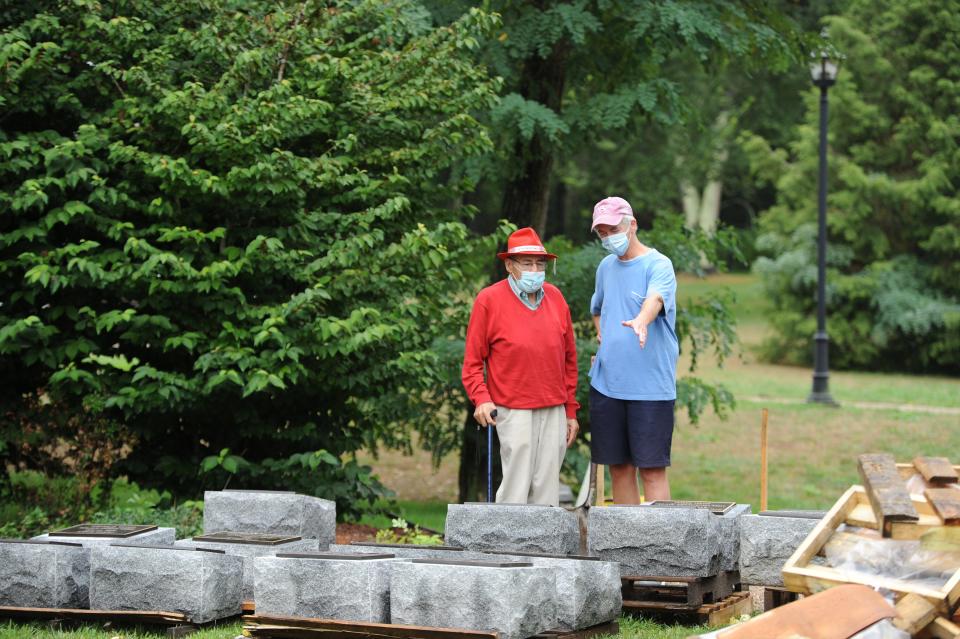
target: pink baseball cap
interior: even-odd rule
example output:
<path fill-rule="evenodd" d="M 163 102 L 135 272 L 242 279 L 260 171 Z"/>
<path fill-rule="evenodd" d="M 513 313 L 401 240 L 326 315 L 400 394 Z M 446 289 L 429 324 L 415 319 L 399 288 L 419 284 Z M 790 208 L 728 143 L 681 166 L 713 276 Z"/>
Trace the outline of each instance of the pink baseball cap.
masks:
<path fill-rule="evenodd" d="M 591 230 L 592 232 L 598 224 L 602 224 L 614 226 L 619 225 L 624 215 L 634 217 L 632 209 L 629 203 L 623 198 L 612 196 L 602 200 L 594 206 Z"/>

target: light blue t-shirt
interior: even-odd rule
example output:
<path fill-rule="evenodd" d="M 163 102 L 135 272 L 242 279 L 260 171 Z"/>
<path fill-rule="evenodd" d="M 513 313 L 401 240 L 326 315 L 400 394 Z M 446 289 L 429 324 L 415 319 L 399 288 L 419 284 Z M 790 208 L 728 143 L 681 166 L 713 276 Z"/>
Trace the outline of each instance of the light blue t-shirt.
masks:
<path fill-rule="evenodd" d="M 607 397 L 626 400 L 676 400 L 676 367 L 680 346 L 675 332 L 676 312 L 676 279 L 671 260 L 652 248 L 643 255 L 623 262 L 612 254 L 602 260 L 597 269 L 595 291 L 591 300 L 591 314 L 600 316 L 601 345 L 589 374 L 592 386 Z M 638 338 L 632 328 L 623 326 L 620 322 L 635 318 L 647 296 L 655 290 L 663 298 L 664 306 L 657 318 L 649 326 L 645 348 L 641 349 Z"/>

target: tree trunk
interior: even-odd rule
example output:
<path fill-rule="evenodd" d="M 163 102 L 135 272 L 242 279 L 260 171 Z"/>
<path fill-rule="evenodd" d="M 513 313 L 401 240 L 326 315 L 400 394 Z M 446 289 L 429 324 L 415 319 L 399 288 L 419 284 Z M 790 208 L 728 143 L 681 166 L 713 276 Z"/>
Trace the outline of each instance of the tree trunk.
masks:
<path fill-rule="evenodd" d="M 542 237 L 546 231 L 550 181 L 554 156 L 554 145 L 538 130 L 529 141 L 518 138 L 514 146 L 511 164 L 516 168 L 505 184 L 501 208 L 502 215 L 519 226 L 532 226 Z M 567 42 L 561 39 L 546 58 L 534 56 L 525 60 L 517 92 L 526 99 L 539 102 L 559 115 L 562 110 L 562 96 L 565 80 L 565 62 L 567 51 Z"/>

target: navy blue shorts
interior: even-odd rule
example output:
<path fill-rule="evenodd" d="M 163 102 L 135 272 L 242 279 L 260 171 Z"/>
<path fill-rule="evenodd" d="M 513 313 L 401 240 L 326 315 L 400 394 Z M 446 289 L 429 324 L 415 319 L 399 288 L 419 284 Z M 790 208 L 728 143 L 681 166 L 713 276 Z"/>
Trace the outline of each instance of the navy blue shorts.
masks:
<path fill-rule="evenodd" d="M 670 466 L 671 447 L 674 424 L 674 412 L 675 400 L 622 400 L 609 397 L 590 387 L 590 399 L 591 457 L 595 464 L 612 465 L 629 463 L 638 468 L 658 468 Z"/>

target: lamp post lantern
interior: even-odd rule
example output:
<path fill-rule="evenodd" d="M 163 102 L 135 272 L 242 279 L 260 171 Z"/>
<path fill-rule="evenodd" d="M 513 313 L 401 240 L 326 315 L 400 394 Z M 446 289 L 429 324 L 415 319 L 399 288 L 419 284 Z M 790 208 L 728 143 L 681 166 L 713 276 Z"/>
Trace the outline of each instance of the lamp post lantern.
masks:
<path fill-rule="evenodd" d="M 828 112 L 828 89 L 835 83 L 838 71 L 838 56 L 826 49 L 812 55 L 811 72 L 813 84 L 820 88 L 819 155 L 818 230 L 818 272 L 817 295 L 817 331 L 814 337 L 814 368 L 812 389 L 807 402 L 837 405 L 829 392 L 828 351 L 829 341 L 826 329 L 826 311 L 825 307 L 826 269 L 825 265 L 827 238 L 826 215 L 827 185 L 827 134 Z"/>

